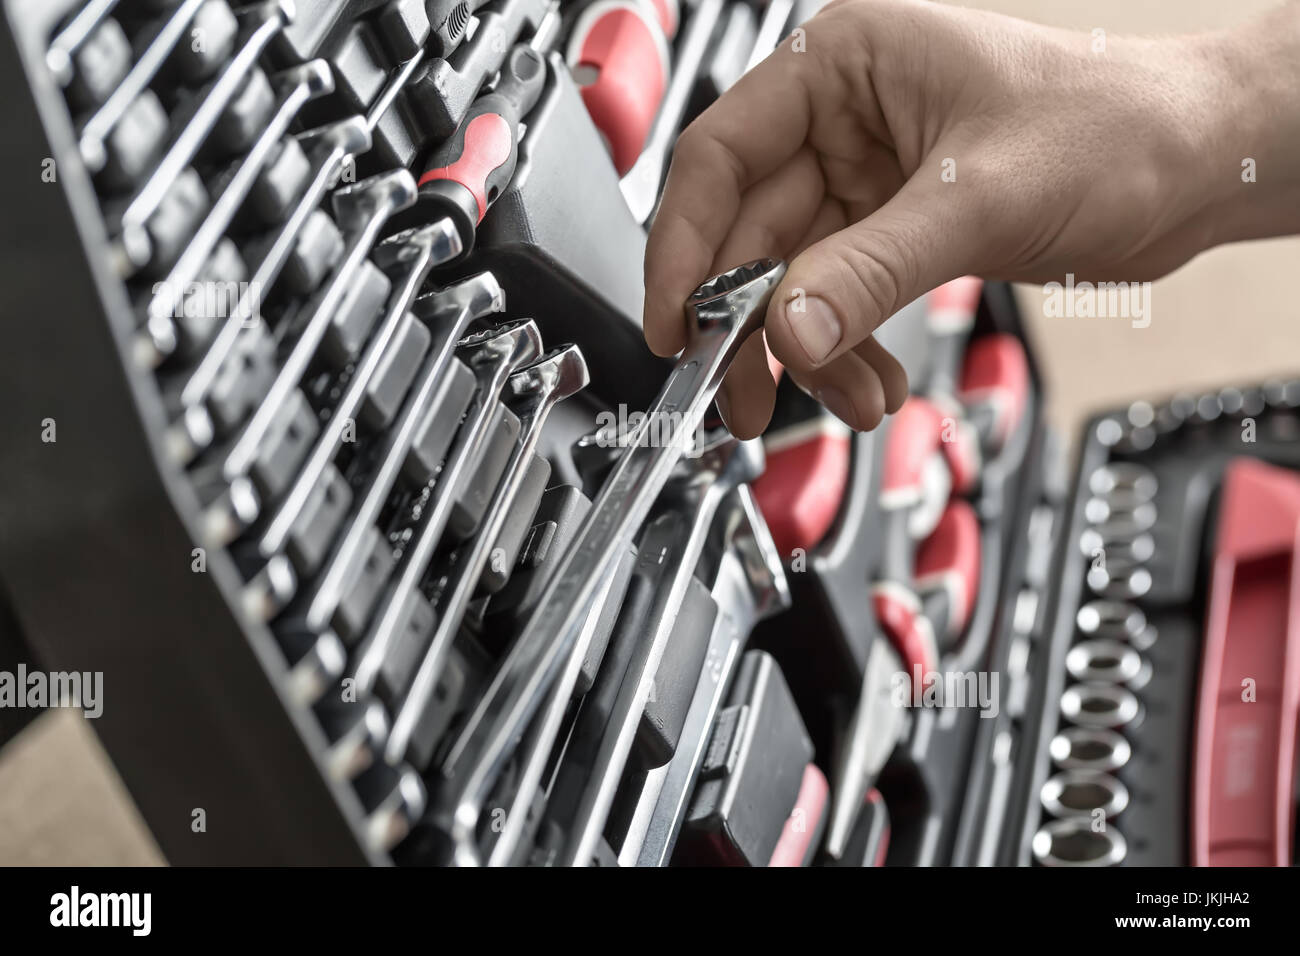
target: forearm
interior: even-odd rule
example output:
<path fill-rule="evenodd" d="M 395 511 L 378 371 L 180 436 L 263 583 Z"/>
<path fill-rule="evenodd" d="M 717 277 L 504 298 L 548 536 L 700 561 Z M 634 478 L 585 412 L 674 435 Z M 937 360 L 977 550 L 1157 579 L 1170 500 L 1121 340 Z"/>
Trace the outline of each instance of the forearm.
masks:
<path fill-rule="evenodd" d="M 1205 104 L 1207 110 L 1215 110 L 1219 119 L 1218 132 L 1202 164 L 1206 194 L 1209 198 L 1206 215 L 1213 244 L 1300 232 L 1300 3 L 1290 2 L 1238 29 L 1189 38 L 1189 46 L 1214 79 L 1217 101 Z"/>
<path fill-rule="evenodd" d="M 871 335 L 890 315 L 943 282 L 964 273 L 1034 282 L 1059 281 L 1069 275 L 1134 282 L 1160 278 L 1214 244 L 1300 232 L 1300 0 L 1294 0 L 1240 29 L 1187 36 L 1138 38 L 1051 29 L 986 12 L 912 0 L 851 0 L 832 6 L 806 24 L 806 53 L 786 48 L 759 64 L 693 123 L 679 144 L 647 251 L 646 337 L 661 355 L 677 351 L 686 336 L 679 302 L 713 270 L 763 253 L 792 259 L 766 319 L 765 342 L 793 379 L 811 395 L 838 393 L 836 413 L 854 428 L 873 428 L 901 372 L 887 364 Z M 729 426 L 746 437 L 762 431 L 775 400 L 772 378 L 760 352 L 728 377 Z"/>

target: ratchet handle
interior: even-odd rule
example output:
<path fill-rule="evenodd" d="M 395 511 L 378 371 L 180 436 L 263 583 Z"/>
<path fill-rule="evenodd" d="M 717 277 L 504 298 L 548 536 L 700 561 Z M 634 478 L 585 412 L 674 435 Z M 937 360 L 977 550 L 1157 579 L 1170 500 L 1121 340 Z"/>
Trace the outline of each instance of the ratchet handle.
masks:
<path fill-rule="evenodd" d="M 522 43 L 513 49 L 502 66 L 500 79 L 493 91 L 478 98 L 455 133 L 428 158 L 425 172 L 420 178 L 417 205 L 428 219 L 441 215 L 450 218 L 460 234 L 465 248 L 471 247 L 477 227 L 494 201 L 508 186 L 517 164 L 520 121 L 539 99 L 547 70 L 539 52 Z"/>

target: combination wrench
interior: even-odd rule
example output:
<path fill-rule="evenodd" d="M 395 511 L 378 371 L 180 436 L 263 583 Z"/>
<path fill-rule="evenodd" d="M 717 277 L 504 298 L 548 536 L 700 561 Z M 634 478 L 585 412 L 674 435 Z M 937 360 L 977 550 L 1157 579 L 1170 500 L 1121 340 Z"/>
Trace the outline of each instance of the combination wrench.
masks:
<path fill-rule="evenodd" d="M 561 777 L 551 784 L 547 800 L 561 802 L 552 815 L 563 818 L 564 831 L 576 831 L 571 840 L 588 844 L 582 853 L 590 853 L 589 834 L 600 830 L 609 812 L 613 785 L 620 780 L 650 685 L 674 628 L 686 589 L 705 551 L 719 505 L 740 482 L 749 481 L 763 469 L 762 447 L 758 442 L 739 443 L 724 430 L 710 441 L 697 460 L 681 462 L 663 496 L 674 503 L 649 525 L 640 538 L 638 567 L 635 571 L 653 592 L 635 626 L 635 645 L 605 652 L 623 656 L 625 665 L 614 665 L 585 698 L 578 724 L 571 732 Z M 535 795 L 538 757 L 545 762 L 554 743 L 538 737 L 538 723 L 548 723 L 556 708 L 566 707 L 574 689 L 571 681 L 583 642 L 580 638 L 560 680 L 551 688 L 548 701 L 521 748 L 521 784 L 511 802 L 506 823 L 487 857 L 487 865 L 504 865 L 513 859 L 527 812 Z M 561 793 L 583 798 L 567 804 Z M 584 639 L 595 613 L 595 609 L 584 627 Z M 460 853 L 473 853 L 472 848 L 457 848 Z"/>
<path fill-rule="evenodd" d="M 607 605 L 620 603 L 626 594 L 628 580 L 617 581 L 618 574 L 610 574 L 582 625 L 578 639 L 566 662 L 559 678 L 550 689 L 541 712 L 531 725 L 517 752 L 517 783 L 513 794 L 506 797 L 508 805 L 504 824 L 494 844 L 482 851 L 489 867 L 511 865 L 526 839 L 529 827 L 538 825 L 528 812 L 544 783 L 543 779 L 566 715 L 569 711 L 579 677 L 594 636 Z M 481 851 L 476 847 L 456 847 L 456 854 L 473 854 Z"/>
<path fill-rule="evenodd" d="M 388 743 L 388 759 L 394 763 L 411 751 L 416 763 L 422 765 L 432 758 L 433 741 L 413 742 L 417 727 L 427 708 L 434 704 L 437 683 L 464 613 L 474 595 L 485 568 L 528 471 L 529 464 L 550 411 L 557 403 L 583 389 L 589 380 L 586 362 L 577 346 L 570 345 L 554 351 L 511 376 L 507 384 L 512 403 L 522 420 L 521 436 L 508 461 L 504 475 L 486 510 L 488 521 L 451 571 L 437 629 L 424 651 L 412 684 L 396 713 Z M 358 667 L 358 682 L 371 684 L 380 665 L 379 649 L 385 647 L 391 636 L 376 641 L 374 657 L 363 654 Z"/>
<path fill-rule="evenodd" d="M 244 589 L 248 604 L 266 609 L 261 616 L 268 621 L 296 591 L 296 581 L 283 553 L 296 523 L 344 440 L 348 428 L 355 426 L 355 416 L 361 407 L 368 387 L 429 271 L 460 245 L 447 223 L 439 222 L 386 239 L 377 246 L 371 259 L 388 267 L 396 287 L 381 321 L 357 363 L 346 388 L 279 506 L 267 516 L 267 523 L 256 543 L 257 556 L 267 562 Z M 290 583 L 278 600 L 273 579 L 279 574 L 288 576 Z"/>
<path fill-rule="evenodd" d="M 791 606 L 791 596 L 781 560 L 751 489 L 743 485 L 736 489 L 719 518 L 728 527 L 728 539 L 711 590 L 719 609 L 705 661 L 682 731 L 682 742 L 668 764 L 648 772 L 620 850 L 620 865 L 667 866 L 688 811 L 690 799 L 724 695 L 755 623 Z"/>
<path fill-rule="evenodd" d="M 625 673 L 618 681 L 598 679 L 580 717 L 563 771 L 565 784 L 576 784 L 576 799 L 566 831 L 570 834 L 561 857 L 562 865 L 587 865 L 604 828 L 658 669 L 721 502 L 735 487 L 760 475 L 764 464 L 761 443 L 739 443 L 728 434 L 727 439 L 704 453 L 695 469 L 670 485 L 663 498 L 671 499 L 677 526 L 657 551 L 644 548 L 643 560 L 660 562 L 662 579 Z"/>
<path fill-rule="evenodd" d="M 367 551 L 367 540 L 393 488 L 421 417 L 432 407 L 436 407 L 440 384 L 447 381 L 445 370 L 449 367 L 457 340 L 472 320 L 495 312 L 501 290 L 489 273 L 483 273 L 415 301 L 415 314 L 427 316 L 436 339 L 381 450 L 378 469 L 351 508 L 345 528 L 310 592 L 298 595 L 299 608 L 277 631 L 283 647 L 295 663 L 296 687 L 308 702 L 318 699 L 330 682 L 341 676 L 348 655 L 334 625 L 334 615 L 362 573 Z M 532 322 L 515 324 L 500 330 L 501 342 L 516 350 L 515 364 L 528 362 L 540 353 L 540 336 Z"/>
<path fill-rule="evenodd" d="M 308 301 L 304 308 L 306 318 L 296 341 L 284 359 L 264 399 L 243 426 L 221 461 L 208 467 L 215 473 L 205 480 L 214 486 L 215 495 L 205 509 L 205 522 L 214 544 L 227 545 L 258 517 L 262 504 L 256 489 L 247 482 L 258 455 L 282 410 L 291 398 L 315 356 L 332 319 L 360 271 L 384 223 L 395 212 L 415 202 L 416 183 L 408 171 L 402 169 L 381 174 L 333 193 L 335 215 L 348 238 L 348 247 L 330 279 Z"/>
<path fill-rule="evenodd" d="M 434 340 L 379 455 L 379 467 L 348 517 L 348 528 L 328 562 L 306 607 L 306 626 L 311 632 L 326 629 L 347 588 L 351 586 L 364 559 L 365 530 L 375 523 L 398 478 L 398 474 L 424 413 L 435 406 L 440 387 L 445 381 L 457 344 L 472 322 L 498 311 L 502 293 L 491 273 L 481 273 L 448 288 L 420 298 L 415 305 L 415 314 L 423 318 L 433 333 Z"/>
<path fill-rule="evenodd" d="M 436 482 L 437 493 L 430 507 L 424 509 L 403 556 L 401 568 L 358 652 L 357 687 L 368 692 L 374 687 L 383 664 L 403 628 L 409 626 L 408 597 L 415 594 L 444 535 L 454 502 L 460 499 L 478 469 L 490 440 L 492 426 L 500 411 L 500 395 L 510 377 L 541 357 L 541 337 L 533 320 L 516 320 L 483 332 L 471 334 L 462 341 L 457 351 L 472 371 L 476 382 L 475 393 Z"/>
<path fill-rule="evenodd" d="M 512 647 L 442 766 L 447 782 L 436 812 L 459 846 L 472 846 L 474 825 L 496 779 L 546 697 L 546 692 L 573 648 L 608 568 L 626 551 L 699 425 L 741 345 L 762 325 L 772 293 L 785 272 L 784 262 L 762 258 L 710 279 L 694 291 L 684 304 L 691 330 L 688 345 L 597 496 L 587 516 L 544 591 L 521 636 Z M 659 440 L 652 445 L 645 440 L 653 427 Z"/>

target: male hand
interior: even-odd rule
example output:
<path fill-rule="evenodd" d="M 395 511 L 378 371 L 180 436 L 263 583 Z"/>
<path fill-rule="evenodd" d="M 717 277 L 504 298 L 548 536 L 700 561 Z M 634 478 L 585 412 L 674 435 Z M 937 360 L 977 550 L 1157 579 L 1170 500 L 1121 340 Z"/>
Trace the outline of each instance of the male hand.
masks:
<path fill-rule="evenodd" d="M 818 14 L 700 116 L 680 137 L 647 248 L 644 326 L 647 343 L 658 355 L 671 356 L 686 344 L 683 301 L 704 278 L 760 256 L 785 257 L 791 265 L 766 314 L 766 344 L 796 382 L 854 429 L 872 429 L 907 397 L 906 373 L 871 335 L 893 312 L 951 278 L 966 274 L 1039 282 L 1077 278 L 1145 281 L 1167 272 L 1217 241 L 1292 231 L 1300 209 L 1298 125 L 1296 7 L 1288 6 L 1244 31 L 1152 40 L 1067 32 L 984 12 L 913 0 L 837 0 Z M 737 437 L 753 437 L 766 428 L 776 395 L 761 336 L 744 347 L 719 394 L 720 411 Z M 1252 156 L 1274 181 L 1267 189 L 1242 181 L 1242 158 Z"/>

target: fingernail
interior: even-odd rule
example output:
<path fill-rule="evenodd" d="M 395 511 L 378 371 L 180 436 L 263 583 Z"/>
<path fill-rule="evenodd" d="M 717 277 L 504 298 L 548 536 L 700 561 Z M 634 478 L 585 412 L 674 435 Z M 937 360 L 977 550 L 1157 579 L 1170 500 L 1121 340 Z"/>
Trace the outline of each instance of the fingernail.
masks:
<path fill-rule="evenodd" d="M 795 337 L 812 363 L 819 364 L 827 359 L 840 342 L 841 334 L 840 323 L 834 311 L 825 300 L 812 296 L 797 295 L 785 304 L 786 318 Z"/>
<path fill-rule="evenodd" d="M 824 407 L 851 428 L 857 430 L 856 418 L 853 405 L 846 395 L 832 386 L 827 386 L 817 390 L 814 396 Z"/>

